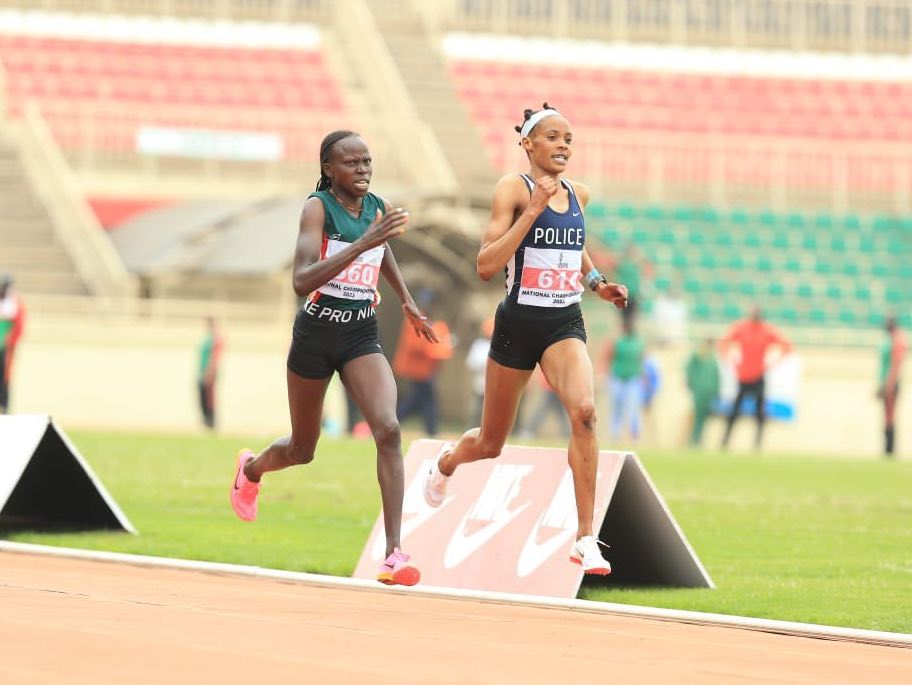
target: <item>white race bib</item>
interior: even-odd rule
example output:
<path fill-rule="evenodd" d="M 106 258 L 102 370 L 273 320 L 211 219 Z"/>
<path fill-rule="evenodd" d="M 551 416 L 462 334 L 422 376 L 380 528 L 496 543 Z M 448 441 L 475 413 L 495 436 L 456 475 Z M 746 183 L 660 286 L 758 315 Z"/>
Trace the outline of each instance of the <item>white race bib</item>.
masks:
<path fill-rule="evenodd" d="M 524 260 L 517 300 L 519 304 L 546 307 L 562 307 L 581 301 L 582 291 L 581 257 L 583 253 L 579 250 L 527 248 L 524 253 Z"/>
<path fill-rule="evenodd" d="M 385 246 L 381 245 L 364 252 L 330 281 L 318 289 L 320 293 L 334 297 L 352 300 L 374 300 L 379 279 L 380 269 L 384 254 Z M 325 258 L 330 258 L 351 244 L 337 240 L 328 240 Z"/>

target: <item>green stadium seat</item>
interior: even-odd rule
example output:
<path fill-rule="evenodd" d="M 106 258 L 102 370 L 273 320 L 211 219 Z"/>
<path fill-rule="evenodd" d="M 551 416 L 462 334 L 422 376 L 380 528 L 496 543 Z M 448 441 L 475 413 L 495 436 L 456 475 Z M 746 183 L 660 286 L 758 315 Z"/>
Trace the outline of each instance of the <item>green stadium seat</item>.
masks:
<path fill-rule="evenodd" d="M 676 220 L 684 222 L 692 222 L 696 217 L 696 212 L 693 207 L 681 205 L 683 206 L 677 206 L 673 211 L 673 215 Z"/>
<path fill-rule="evenodd" d="M 712 311 L 708 303 L 704 301 L 699 301 L 694 304 L 693 311 L 694 317 L 699 320 L 706 320 L 711 317 Z"/>
<path fill-rule="evenodd" d="M 729 320 L 740 319 L 743 315 L 743 310 L 740 303 L 730 301 L 725 303 L 722 310 L 722 315 L 724 319 Z"/>
<path fill-rule="evenodd" d="M 779 281 L 768 281 L 766 288 L 766 292 L 768 296 L 774 298 L 778 298 L 784 296 L 785 292 L 785 286 Z"/>
<path fill-rule="evenodd" d="M 886 302 L 891 305 L 895 305 L 905 301 L 907 298 L 906 294 L 904 290 L 894 286 L 891 286 L 886 289 L 885 296 Z"/>
<path fill-rule="evenodd" d="M 744 243 L 746 247 L 753 248 L 758 248 L 762 246 L 763 242 L 761 234 L 755 231 L 750 231 L 745 234 L 744 239 Z"/>
<path fill-rule="evenodd" d="M 687 278 L 684 282 L 684 291 L 689 294 L 694 295 L 699 295 L 703 289 L 703 283 L 699 280 L 695 278 Z"/>
<path fill-rule="evenodd" d="M 730 212 L 727 220 L 734 224 L 741 226 L 747 225 L 750 221 L 750 215 L 744 210 L 737 209 Z"/>
<path fill-rule="evenodd" d="M 711 290 L 714 294 L 722 296 L 728 295 L 732 290 L 732 284 L 726 279 L 716 279 L 711 284 Z"/>
<path fill-rule="evenodd" d="M 890 267 L 887 263 L 883 262 L 875 262 L 872 266 L 871 271 L 871 275 L 876 278 L 883 279 L 889 277 L 891 271 Z"/>
<path fill-rule="evenodd" d="M 836 252 L 842 252 L 846 251 L 846 239 L 845 235 L 837 233 L 833 233 L 830 237 L 829 243 L 830 249 Z"/>
<path fill-rule="evenodd" d="M 592 203 L 587 206 L 585 211 L 587 219 L 604 220 L 608 215 L 608 208 L 602 203 Z"/>
<path fill-rule="evenodd" d="M 626 204 L 622 204 L 617 206 L 616 211 L 617 216 L 627 219 L 635 219 L 637 216 L 637 209 L 632 205 Z"/>
<path fill-rule="evenodd" d="M 859 283 L 854 290 L 855 294 L 855 298 L 861 301 L 866 302 L 870 302 L 872 298 L 872 293 L 870 288 L 867 284 L 863 283 Z"/>
<path fill-rule="evenodd" d="M 793 213 L 788 216 L 787 220 L 788 226 L 794 229 L 803 229 L 805 225 L 805 218 L 803 214 Z"/>
<path fill-rule="evenodd" d="M 786 260 L 785 265 L 786 271 L 790 273 L 798 273 L 802 271 L 803 267 L 802 261 L 797 257 L 793 256 L 789 256 Z"/>
<path fill-rule="evenodd" d="M 671 264 L 676 268 L 680 269 L 684 269 L 688 267 L 690 262 L 686 253 L 681 250 L 679 250 L 674 253 L 672 257 Z"/>
<path fill-rule="evenodd" d="M 773 234 L 772 247 L 779 249 L 788 249 L 789 245 L 789 235 L 788 231 L 782 230 L 778 230 Z"/>
<path fill-rule="evenodd" d="M 824 309 L 817 307 L 813 307 L 808 314 L 808 319 L 811 324 L 819 326 L 826 324 L 829 317 Z"/>
<path fill-rule="evenodd" d="M 688 235 L 688 243 L 692 246 L 696 247 L 700 247 L 706 244 L 707 240 L 705 233 L 698 228 L 691 230 Z"/>
<path fill-rule="evenodd" d="M 853 260 L 849 260 L 842 265 L 841 272 L 844 276 L 855 277 L 860 274 L 860 268 L 857 262 Z"/>
<path fill-rule="evenodd" d="M 851 309 L 842 308 L 839 312 L 838 319 L 839 323 L 848 326 L 854 326 L 858 322 L 858 318 L 854 311 Z"/>
<path fill-rule="evenodd" d="M 773 226 L 777 224 L 778 220 L 777 215 L 773 212 L 769 210 L 764 210 L 758 214 L 757 218 L 760 224 L 767 226 Z"/>
<path fill-rule="evenodd" d="M 856 215 L 849 214 L 844 216 L 842 220 L 842 225 L 844 229 L 851 230 L 859 230 L 861 226 L 861 222 L 860 218 Z"/>
<path fill-rule="evenodd" d="M 648 205 L 644 212 L 644 217 L 654 221 L 664 220 L 667 216 L 665 209 L 662 206 L 656 205 Z"/>
<path fill-rule="evenodd" d="M 719 266 L 719 262 L 715 254 L 708 252 L 703 252 L 700 257 L 699 264 L 702 268 L 707 269 L 715 269 Z"/>
<path fill-rule="evenodd" d="M 725 261 L 727 268 L 737 271 L 742 271 L 745 267 L 745 260 L 741 253 L 737 252 L 734 252 L 729 254 Z"/>
<path fill-rule="evenodd" d="M 823 275 L 827 275 L 832 274 L 834 270 L 832 264 L 829 260 L 824 257 L 818 256 L 814 269 L 817 274 Z"/>
<path fill-rule="evenodd" d="M 758 290 L 756 282 L 752 280 L 748 280 L 746 281 L 741 281 L 738 285 L 738 293 L 743 296 L 751 298 L 755 298 L 758 294 Z"/>
<path fill-rule="evenodd" d="M 809 298 L 813 297 L 814 293 L 814 288 L 808 283 L 800 283 L 796 288 L 795 292 L 798 297 L 805 298 Z"/>
<path fill-rule="evenodd" d="M 621 241 L 621 234 L 619 230 L 613 227 L 609 227 L 602 230 L 599 235 L 602 242 L 609 246 L 617 247 Z"/>
<path fill-rule="evenodd" d="M 823 213 L 825 214 L 817 214 L 814 219 L 814 225 L 819 228 L 828 230 L 832 228 L 834 224 L 832 215 Z"/>
<path fill-rule="evenodd" d="M 670 246 L 675 244 L 677 240 L 677 233 L 673 227 L 665 226 L 658 231 L 657 238 L 658 242 L 661 244 Z"/>
<path fill-rule="evenodd" d="M 816 234 L 809 232 L 805 232 L 802 237 L 802 247 L 807 250 L 817 250 L 818 246 L 818 238 Z"/>
<path fill-rule="evenodd" d="M 826 292 L 826 296 L 830 299 L 834 300 L 838 300 L 842 299 L 845 294 L 842 287 L 839 283 L 832 283 L 827 286 Z"/>
<path fill-rule="evenodd" d="M 771 259 L 766 256 L 762 255 L 757 258 L 755 266 L 757 270 L 766 273 L 773 271 L 773 264 Z"/>
<path fill-rule="evenodd" d="M 719 231 L 714 234 L 713 237 L 712 243 L 718 247 L 731 247 L 734 243 L 732 236 L 728 231 Z"/>

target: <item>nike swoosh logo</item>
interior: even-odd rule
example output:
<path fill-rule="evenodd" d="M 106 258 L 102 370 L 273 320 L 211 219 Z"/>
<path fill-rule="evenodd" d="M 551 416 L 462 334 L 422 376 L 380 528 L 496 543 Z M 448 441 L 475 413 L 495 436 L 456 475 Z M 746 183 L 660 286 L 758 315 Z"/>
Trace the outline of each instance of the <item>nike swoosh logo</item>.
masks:
<path fill-rule="evenodd" d="M 543 512 L 539 518 L 521 550 L 517 564 L 517 575 L 521 578 L 526 577 L 536 570 L 560 548 L 570 542 L 575 531 L 575 525 L 570 528 L 565 528 L 542 544 L 536 541 L 543 520 L 547 512 Z"/>
<path fill-rule="evenodd" d="M 572 213 L 572 216 L 575 217 L 580 216 L 580 213 Z"/>
<path fill-rule="evenodd" d="M 403 511 L 417 511 L 414 515 L 401 523 L 400 532 L 400 542 L 404 541 L 408 536 L 436 514 L 443 510 L 447 505 L 455 499 L 455 495 L 447 496 L 438 508 L 432 508 L 425 501 L 423 495 L 423 488 L 424 476 L 433 462 L 428 459 L 423 461 L 405 492 L 403 506 Z M 382 528 L 375 539 L 371 553 L 372 559 L 379 560 L 384 559 L 385 545 L 385 535 Z"/>
<path fill-rule="evenodd" d="M 495 521 L 484 528 L 468 536 L 464 535 L 463 531 L 471 513 L 471 510 L 465 514 L 455 530 L 444 556 L 444 567 L 450 569 L 458 565 L 489 541 L 531 505 L 531 501 L 516 509 L 510 512 L 508 516 Z"/>

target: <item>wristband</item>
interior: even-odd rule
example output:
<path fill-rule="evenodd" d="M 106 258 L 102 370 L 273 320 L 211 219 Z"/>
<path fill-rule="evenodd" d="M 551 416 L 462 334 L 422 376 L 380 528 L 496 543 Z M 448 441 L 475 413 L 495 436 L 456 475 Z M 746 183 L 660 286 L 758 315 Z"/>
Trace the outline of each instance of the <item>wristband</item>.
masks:
<path fill-rule="evenodd" d="M 588 287 L 593 288 L 593 283 L 599 279 L 601 275 L 597 268 L 594 268 L 584 276 Z"/>
<path fill-rule="evenodd" d="M 589 289 L 595 292 L 599 284 L 604 284 L 608 282 L 606 277 L 600 273 L 597 269 L 594 269 L 585 276 Z"/>

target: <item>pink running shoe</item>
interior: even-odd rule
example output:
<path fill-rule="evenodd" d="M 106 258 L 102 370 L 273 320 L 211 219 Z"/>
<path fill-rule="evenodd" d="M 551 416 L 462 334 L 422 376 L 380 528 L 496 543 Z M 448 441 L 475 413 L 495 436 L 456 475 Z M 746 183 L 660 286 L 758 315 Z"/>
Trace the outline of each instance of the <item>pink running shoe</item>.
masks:
<path fill-rule="evenodd" d="M 389 585 L 397 585 L 412 586 L 418 583 L 420 579 L 420 571 L 409 563 L 410 556 L 402 552 L 399 548 L 395 548 L 393 552 L 387 558 L 378 571 L 377 580 L 382 583 Z"/>
<path fill-rule="evenodd" d="M 245 521 L 252 521 L 256 519 L 257 513 L 257 498 L 261 483 L 248 480 L 243 469 L 247 462 L 255 458 L 255 454 L 250 449 L 243 449 L 238 453 L 235 476 L 230 493 L 230 499 L 232 507 L 239 518 Z"/>

